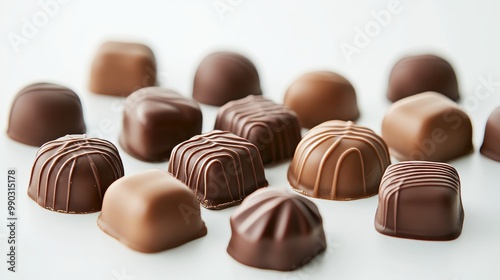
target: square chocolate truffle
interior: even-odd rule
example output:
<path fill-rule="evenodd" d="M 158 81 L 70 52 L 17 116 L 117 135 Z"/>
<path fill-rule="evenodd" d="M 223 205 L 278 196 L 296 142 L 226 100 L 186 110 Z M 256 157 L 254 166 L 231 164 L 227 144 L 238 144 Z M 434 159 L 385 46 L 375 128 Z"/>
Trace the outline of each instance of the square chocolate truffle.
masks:
<path fill-rule="evenodd" d="M 434 92 L 425 92 L 402 99 L 394 103 L 386 114 L 383 121 L 382 128 L 382 137 L 389 146 L 391 154 L 400 161 L 411 160 L 436 161 L 445 162 L 469 153 L 473 150 L 472 137 L 472 125 L 470 120 L 466 113 L 461 110 L 453 101 L 441 94 Z"/>
<path fill-rule="evenodd" d="M 499 146 L 500 140 L 500 107 L 497 107 L 490 115 L 487 121 L 485 130 L 483 143 L 480 149 L 481 154 L 482 154 L 489 158 L 500 162 L 500 144 Z"/>
<path fill-rule="evenodd" d="M 156 85 L 156 62 L 155 57 L 151 49 L 145 45 L 136 43 L 114 42 L 105 42 L 99 49 L 94 59 L 91 71 L 90 80 L 90 90 L 95 93 L 116 96 L 128 96 L 133 92 L 141 88 Z"/>
<path fill-rule="evenodd" d="M 133 250 L 147 253 L 151 253 L 173 248 L 206 235 L 207 230 L 201 218 L 199 204 L 189 188 L 166 172 L 161 170 L 151 170 L 121 178 L 111 185 L 104 196 L 102 211 L 97 221 L 99 228 Z"/>

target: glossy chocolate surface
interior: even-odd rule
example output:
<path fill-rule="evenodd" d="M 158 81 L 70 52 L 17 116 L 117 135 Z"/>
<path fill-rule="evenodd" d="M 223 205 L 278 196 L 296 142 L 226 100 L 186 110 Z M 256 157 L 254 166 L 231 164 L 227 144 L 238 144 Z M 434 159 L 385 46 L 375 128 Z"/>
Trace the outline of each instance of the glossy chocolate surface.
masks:
<path fill-rule="evenodd" d="M 497 107 L 490 115 L 487 121 L 484 137 L 483 143 L 480 150 L 481 153 L 489 158 L 500 162 L 500 107 Z"/>
<path fill-rule="evenodd" d="M 261 96 L 252 95 L 239 100 L 233 101 L 227 103 L 219 109 L 215 125 L 215 129 L 229 131 L 248 140 L 255 145 L 259 150 L 264 164 L 275 163 L 291 158 L 299 141 L 301 140 L 301 129 L 296 113 L 287 108 Z"/>
<path fill-rule="evenodd" d="M 401 161 L 410 160 L 436 161 L 445 162 L 469 153 L 473 150 L 472 137 L 472 125 L 468 116 L 452 101 L 441 94 L 434 92 L 427 92 L 405 98 L 394 103 L 385 115 L 382 125 L 382 136 L 390 148 L 391 155 Z"/>
<path fill-rule="evenodd" d="M 442 94 L 452 100 L 456 101 L 460 98 L 458 86 L 457 78 L 453 69 L 449 62 L 440 57 L 433 55 L 417 55 L 403 58 L 394 65 L 390 75 L 387 96 L 390 101 L 394 102 L 403 98 L 427 91 L 434 91 Z"/>
<path fill-rule="evenodd" d="M 111 183 L 124 175 L 124 168 L 118 151 L 112 143 L 102 139 L 94 138 L 88 138 L 84 135 L 68 135 L 56 140 L 48 142 L 39 149 L 32 169 L 28 192 L 29 197 L 43 207 L 50 210 L 65 213 L 89 213 L 101 211 L 103 197 Z"/>
<path fill-rule="evenodd" d="M 311 128 L 326 121 L 335 120 L 354 121 L 360 116 L 355 90 L 351 83 L 344 77 L 336 73 L 328 71 L 317 71 L 308 73 L 300 77 L 289 86 L 284 98 L 284 105 L 296 112 L 299 118 L 301 125 L 306 128 Z"/>
<path fill-rule="evenodd" d="M 98 49 L 93 62 L 90 77 L 90 91 L 100 94 L 126 97 L 138 89 L 155 85 L 157 77 L 156 59 L 152 51 L 148 46 L 138 43 L 116 42 L 106 42 Z"/>
<path fill-rule="evenodd" d="M 231 52 L 218 52 L 210 55 L 203 59 L 198 68 L 195 75 L 193 89 L 193 98 L 199 102 L 204 104 L 216 106 L 221 106 L 230 101 L 240 99 L 250 95 L 262 95 L 259 76 L 255 66 L 249 59 L 239 54 Z"/>
<path fill-rule="evenodd" d="M 144 161 L 153 162 L 165 161 L 169 159 L 172 149 L 178 144 L 196 135 L 201 134 L 202 124 L 202 114 L 199 105 L 193 100 L 184 97 L 172 90 L 158 87 L 147 87 L 139 90 L 135 92 L 126 99 L 124 110 L 123 125 L 119 140 L 121 147 L 128 153 L 136 158 Z"/>
<path fill-rule="evenodd" d="M 206 235 L 207 230 L 200 214 L 200 206 L 191 190 L 185 185 L 163 170 L 149 170 L 119 179 L 110 186 L 104 198 L 102 211 L 98 219 L 98 226 L 105 232 L 133 250 L 148 253 L 153 253 L 173 248 Z"/>
<path fill-rule="evenodd" d="M 451 240 L 457 238 L 461 234 L 464 217 L 464 213 L 461 200 L 460 181 L 458 173 L 451 165 L 444 163 L 413 161 L 407 161 L 392 165 L 386 170 L 381 183 L 379 195 L 379 202 L 375 218 L 375 229 L 384 234 L 397 237 L 426 240 Z"/>
<path fill-rule="evenodd" d="M 232 234 L 227 251 L 234 259 L 243 264 L 254 267 L 284 271 L 295 270 L 311 261 L 317 255 L 326 249 L 326 242 L 322 218 L 315 204 L 304 197 L 290 193 L 282 189 L 269 188 L 257 191 L 245 199 L 232 215 L 230 219 Z"/>
<path fill-rule="evenodd" d="M 267 186 L 263 165 L 258 149 L 247 140 L 228 132 L 215 130 L 215 131 L 194 137 L 180 144 L 174 148 L 169 162 L 168 171 L 178 179 L 187 185 L 196 195 L 198 200 L 206 209 L 220 209 L 239 204 L 247 196 L 256 190 Z"/>
<path fill-rule="evenodd" d="M 328 121 L 313 128 L 307 133 L 297 147 L 295 154 L 288 170 L 288 180 L 293 189 L 305 195 L 317 198 L 337 200 L 351 200 L 377 195 L 381 178 L 385 170 L 390 163 L 390 159 L 387 146 L 383 140 L 370 129 L 357 125 L 351 122 L 335 121 Z"/>
<path fill-rule="evenodd" d="M 86 127 L 83 115 L 81 102 L 77 94 L 70 89 L 56 84 L 46 83 L 36 83 L 23 88 L 15 97 L 11 107 L 7 135 L 12 139 L 25 144 L 38 147 L 49 141 L 62 137 L 68 134 L 81 134 L 86 132 Z"/>

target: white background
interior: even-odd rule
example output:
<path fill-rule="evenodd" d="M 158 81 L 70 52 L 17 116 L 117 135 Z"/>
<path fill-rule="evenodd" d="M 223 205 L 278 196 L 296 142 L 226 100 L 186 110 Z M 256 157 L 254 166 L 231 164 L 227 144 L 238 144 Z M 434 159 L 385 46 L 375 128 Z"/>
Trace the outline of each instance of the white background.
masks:
<path fill-rule="evenodd" d="M 18 168 L 18 273 L 8 273 L 6 269 L 6 183 L 0 183 L 0 279 L 137 279 L 454 279 L 499 279 L 500 241 L 500 164 L 481 156 L 478 151 L 488 115 L 500 102 L 500 85 L 496 84 L 488 90 L 481 87 L 481 79 L 500 81 L 500 1 L 419 1 L 401 0 L 402 10 L 348 61 L 340 49 L 341 42 L 353 44 L 356 28 L 362 29 L 373 20 L 372 13 L 386 8 L 390 1 L 275 1 L 253 0 L 229 1 L 235 5 L 220 17 L 213 6 L 214 0 L 183 1 L 72 1 L 60 7 L 42 28 L 16 50 L 8 39 L 15 34 L 22 36 L 23 17 L 30 21 L 43 10 L 36 1 L 2 1 L 0 5 L 0 151 L 2 179 L 8 167 Z M 334 70 L 344 75 L 355 85 L 362 115 L 358 122 L 379 132 L 382 118 L 390 103 L 384 98 L 391 66 L 404 54 L 432 52 L 444 56 L 453 64 L 458 75 L 462 97 L 461 104 L 473 120 L 475 153 L 451 162 L 461 174 L 465 220 L 462 234 L 457 240 L 449 242 L 427 242 L 386 237 L 376 232 L 372 225 L 378 197 L 348 202 L 315 200 L 323 216 L 329 249 L 310 265 L 292 273 L 286 273 L 250 268 L 237 263 L 225 252 L 230 236 L 229 217 L 235 208 L 218 211 L 202 210 L 202 216 L 208 228 L 208 235 L 178 248 L 156 254 L 143 254 L 132 251 L 100 231 L 96 225 L 97 214 L 69 215 L 54 213 L 41 208 L 26 196 L 30 168 L 37 149 L 11 141 L 5 134 L 10 104 L 15 93 L 25 85 L 38 81 L 50 81 L 69 86 L 79 94 L 83 103 L 88 132 L 116 142 L 121 123 L 120 99 L 92 94 L 87 89 L 90 64 L 97 47 L 107 39 L 140 41 L 151 46 L 157 56 L 161 84 L 190 97 L 194 72 L 200 60 L 210 52 L 223 49 L 242 52 L 254 61 L 260 72 L 264 95 L 280 103 L 288 86 L 298 75 L 311 70 Z M 286 179 L 288 162 L 265 170 L 272 188 L 290 188 Z M 152 168 L 167 169 L 167 163 L 149 164 L 134 160 L 120 149 L 127 175 Z M 212 129 L 217 108 L 203 105 L 205 133 Z M 112 121 L 111 128 L 100 125 Z"/>

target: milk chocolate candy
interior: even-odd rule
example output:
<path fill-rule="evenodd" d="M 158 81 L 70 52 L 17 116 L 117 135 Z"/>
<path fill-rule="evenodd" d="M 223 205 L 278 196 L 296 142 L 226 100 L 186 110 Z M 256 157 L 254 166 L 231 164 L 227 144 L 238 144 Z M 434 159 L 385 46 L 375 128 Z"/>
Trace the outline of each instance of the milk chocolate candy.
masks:
<path fill-rule="evenodd" d="M 422 92 L 433 91 L 440 93 L 455 101 L 460 98 L 459 93 L 457 78 L 453 69 L 449 62 L 440 57 L 433 55 L 418 55 L 403 58 L 394 65 L 390 75 L 387 96 L 390 101 L 394 102 L 403 98 L 411 96 Z"/>
<path fill-rule="evenodd" d="M 90 77 L 90 91 L 100 94 L 124 97 L 141 88 L 155 85 L 157 73 L 155 56 L 152 51 L 148 46 L 137 43 L 115 42 L 105 42 L 98 50 L 93 62 Z"/>
<path fill-rule="evenodd" d="M 288 192 L 282 189 L 268 189 L 257 191 L 245 199 L 232 215 L 230 219 L 232 234 L 227 251 L 234 259 L 243 264 L 254 267 L 284 271 L 294 270 L 306 264 L 326 249 L 326 242 L 323 227 L 322 218 L 315 204 L 305 198 Z"/>
<path fill-rule="evenodd" d="M 486 126 L 483 143 L 480 150 L 481 153 L 489 158 L 500 162 L 500 144 L 499 146 L 500 140 L 500 107 L 497 107 L 491 114 L 488 119 Z"/>
<path fill-rule="evenodd" d="M 80 134 L 85 133 L 86 127 L 83 116 L 82 107 L 79 97 L 75 92 L 68 88 L 56 84 L 46 83 L 35 83 L 24 88 L 15 96 L 10 113 L 7 135 L 14 140 L 29 145 L 38 147 L 49 141 L 62 137 L 68 134 Z"/>
<path fill-rule="evenodd" d="M 453 240 L 460 236 L 462 229 L 464 214 L 461 198 L 460 181 L 457 171 L 450 164 L 421 161 L 408 161 L 398 163 L 388 167 L 382 179 L 379 194 L 379 201 L 375 219 L 375 227 L 380 233 L 391 236 L 423 240 Z"/>
<path fill-rule="evenodd" d="M 176 247 L 206 235 L 207 230 L 201 217 L 199 204 L 196 200 L 194 194 L 182 183 L 164 171 L 158 170 L 150 170 L 121 178 L 111 185 L 104 198 L 102 211 L 97 222 L 100 229 L 130 248 L 139 252 L 152 253 L 161 251 Z"/>
<path fill-rule="evenodd" d="M 215 130 L 209 133 L 197 136 L 180 144 L 174 148 L 169 162 L 168 171 L 178 179 L 184 183 L 194 192 L 202 206 L 209 209 L 220 209 L 239 204 L 247 196 L 256 190 L 267 186 L 268 182 L 265 177 L 263 165 L 258 149 L 247 140 L 228 132 Z"/>
<path fill-rule="evenodd" d="M 385 170 L 390 163 L 390 159 L 387 146 L 383 140 L 370 129 L 357 125 L 351 122 L 337 121 L 328 121 L 317 126 L 310 130 L 298 145 L 291 164 L 288 170 L 288 179 L 293 189 L 305 195 L 317 198 L 337 200 L 351 200 L 377 195 L 381 178 Z"/>
<path fill-rule="evenodd" d="M 262 95 L 260 84 L 259 76 L 255 66 L 249 59 L 239 54 L 231 52 L 218 52 L 210 55 L 203 59 L 198 68 L 195 75 L 193 89 L 193 98 L 201 103 L 216 106 L 221 106 L 230 101 L 240 99 L 250 95 Z"/>
<path fill-rule="evenodd" d="M 469 153 L 473 150 L 472 137 L 472 125 L 469 118 L 454 102 L 440 94 L 435 92 L 426 92 L 420 94 L 408 97 L 396 102 L 392 105 L 384 118 L 382 126 L 382 136 L 388 145 L 392 155 L 401 161 L 410 160 L 437 161 L 445 162 Z"/>
<path fill-rule="evenodd" d="M 329 120 L 355 121 L 360 115 L 357 103 L 356 93 L 354 88 L 348 80 L 339 74 L 327 71 L 319 71 L 305 74 L 292 83 L 285 94 L 284 105 L 297 113 L 302 126 L 306 128 L 311 128 L 319 124 Z"/>
<path fill-rule="evenodd" d="M 248 140 L 258 147 L 264 164 L 275 163 L 291 158 L 299 141 L 301 140 L 300 126 L 296 113 L 287 108 L 261 96 L 252 95 L 239 100 L 228 102 L 219 109 L 215 125 L 215 129 L 229 131 Z"/>
<path fill-rule="evenodd" d="M 139 90 L 135 92 L 126 99 L 125 104 L 123 120 L 123 126 L 119 140 L 120 144 L 126 152 L 138 159 L 150 162 L 158 162 L 168 160 L 172 149 L 178 144 L 196 135 L 201 134 L 202 124 L 202 113 L 197 103 L 193 100 L 184 97 L 172 90 L 156 87 L 147 87 Z"/>
<path fill-rule="evenodd" d="M 100 211 L 104 194 L 112 183 L 124 175 L 124 168 L 118 151 L 112 143 L 102 139 L 94 138 L 89 138 L 84 135 L 69 135 L 46 143 L 38 151 L 32 168 L 28 192 L 29 197 L 43 207 L 50 210 L 65 213 L 90 213 Z"/>

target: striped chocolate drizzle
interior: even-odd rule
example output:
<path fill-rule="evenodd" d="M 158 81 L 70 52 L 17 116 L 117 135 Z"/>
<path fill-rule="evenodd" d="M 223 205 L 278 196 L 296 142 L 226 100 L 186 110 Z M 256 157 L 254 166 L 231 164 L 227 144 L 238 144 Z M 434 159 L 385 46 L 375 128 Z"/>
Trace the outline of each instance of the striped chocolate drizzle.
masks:
<path fill-rule="evenodd" d="M 42 207 L 57 211 L 66 212 L 73 212 L 70 208 L 70 198 L 71 190 L 75 183 L 73 179 L 77 165 L 82 165 L 80 159 L 86 159 L 92 171 L 94 181 L 101 201 L 104 195 L 105 189 L 109 186 L 102 186 L 100 170 L 111 171 L 115 180 L 124 175 L 124 170 L 122 162 L 117 149 L 111 142 L 96 138 L 88 138 L 84 135 L 67 135 L 56 140 L 48 142 L 42 146 L 38 150 L 34 164 L 31 171 L 31 175 L 29 187 L 31 189 L 28 193 L 33 194 L 32 189 L 36 187 L 36 197 L 31 197 Z M 68 190 L 64 209 L 57 209 L 56 204 L 57 193 L 62 187 L 64 191 Z M 97 166 L 91 155 L 97 155 L 101 157 L 108 167 Z M 67 180 L 62 180 L 62 173 L 69 169 L 69 174 Z M 50 194 L 52 197 L 52 205 L 47 205 L 47 199 Z M 50 184 L 50 179 L 55 176 L 53 185 Z M 101 209 L 89 209 L 89 213 Z M 67 185 L 62 183 L 67 181 Z M 44 186 L 43 194 L 41 190 Z M 90 190 L 93 184 L 89 186 Z"/>
<path fill-rule="evenodd" d="M 460 181 L 459 176 L 455 168 L 448 164 L 437 162 L 415 161 L 405 161 L 389 166 L 386 171 L 382 179 L 379 192 L 379 208 L 377 211 L 382 211 L 383 218 L 380 224 L 382 230 L 386 229 L 389 219 L 393 219 L 394 228 L 392 229 L 395 235 L 397 232 L 397 218 L 399 203 L 399 195 L 403 190 L 418 187 L 431 186 L 441 188 L 448 188 L 456 192 L 460 198 Z M 391 206 L 393 209 L 394 217 L 388 217 L 388 213 Z M 390 199 L 394 196 L 393 205 L 389 205 Z"/>

